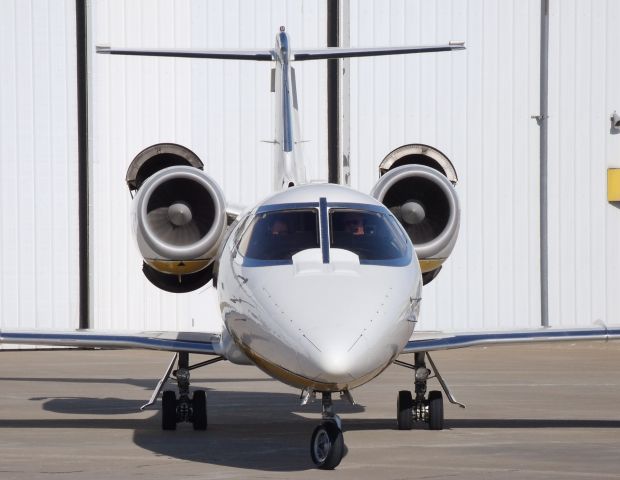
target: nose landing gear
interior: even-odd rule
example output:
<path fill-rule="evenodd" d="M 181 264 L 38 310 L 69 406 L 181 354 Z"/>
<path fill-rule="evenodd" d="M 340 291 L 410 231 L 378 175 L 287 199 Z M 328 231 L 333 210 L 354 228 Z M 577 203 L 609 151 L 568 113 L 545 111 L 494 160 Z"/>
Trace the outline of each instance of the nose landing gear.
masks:
<path fill-rule="evenodd" d="M 331 396 L 331 392 L 322 392 L 322 406 L 323 410 L 322 415 L 323 420 L 321 424 L 315 428 L 311 438 L 310 451 L 312 460 L 319 469 L 331 470 L 337 467 L 340 463 L 344 455 L 344 442 L 343 438 L 340 418 L 334 413 Z"/>

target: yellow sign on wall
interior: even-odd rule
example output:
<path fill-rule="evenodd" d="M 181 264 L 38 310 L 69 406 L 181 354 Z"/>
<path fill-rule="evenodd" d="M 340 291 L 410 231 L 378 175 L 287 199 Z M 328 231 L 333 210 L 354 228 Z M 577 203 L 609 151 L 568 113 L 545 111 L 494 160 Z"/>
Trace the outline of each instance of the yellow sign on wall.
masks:
<path fill-rule="evenodd" d="M 608 168 L 607 180 L 608 200 L 610 202 L 620 202 L 620 168 Z"/>

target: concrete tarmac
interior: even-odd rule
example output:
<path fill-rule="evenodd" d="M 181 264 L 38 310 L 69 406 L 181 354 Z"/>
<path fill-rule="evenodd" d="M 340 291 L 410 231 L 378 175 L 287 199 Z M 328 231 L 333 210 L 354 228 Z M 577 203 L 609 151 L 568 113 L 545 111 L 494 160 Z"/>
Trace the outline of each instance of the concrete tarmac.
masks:
<path fill-rule="evenodd" d="M 436 353 L 432 357 L 458 400 L 468 405 L 465 410 L 445 402 L 446 430 L 432 432 L 422 427 L 409 431 L 396 431 L 395 410 L 397 390 L 412 388 L 412 372 L 394 365 L 369 384 L 353 391 L 357 406 L 335 401 L 343 423 L 347 454 L 335 472 L 315 471 L 309 456 L 310 435 L 319 421 L 320 402 L 302 408 L 298 403 L 299 392 L 275 381 L 253 367 L 241 367 L 222 362 L 194 372 L 192 386 L 208 390 L 209 427 L 206 432 L 194 432 L 189 424 L 181 424 L 176 431 L 161 431 L 159 410 L 138 412 L 168 364 L 170 354 L 144 351 L 0 351 L 0 479 L 207 478 L 236 478 L 425 479 L 581 479 L 620 478 L 620 344 L 577 343 L 464 349 Z"/>

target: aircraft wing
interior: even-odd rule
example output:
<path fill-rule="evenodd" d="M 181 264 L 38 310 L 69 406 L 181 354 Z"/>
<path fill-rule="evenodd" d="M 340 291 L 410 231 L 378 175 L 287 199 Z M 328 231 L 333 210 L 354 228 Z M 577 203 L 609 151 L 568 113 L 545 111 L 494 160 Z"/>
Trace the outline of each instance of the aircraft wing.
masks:
<path fill-rule="evenodd" d="M 405 346 L 402 353 L 408 353 L 425 352 L 458 348 L 504 344 L 521 344 L 537 342 L 558 342 L 591 341 L 600 340 L 604 341 L 620 339 L 620 326 L 612 326 L 599 325 L 588 328 L 564 328 L 552 327 L 529 330 L 482 332 L 414 332 L 412 338 Z"/>
<path fill-rule="evenodd" d="M 0 344 L 18 344 L 73 347 L 96 348 L 133 349 L 131 348 L 194 353 L 212 355 L 220 355 L 222 350 L 220 346 L 221 335 L 212 333 L 192 332 L 167 332 L 163 331 L 143 332 L 77 330 L 62 331 L 54 330 L 47 331 L 39 330 L 35 331 L 19 330 L 1 330 L 0 335 Z"/>

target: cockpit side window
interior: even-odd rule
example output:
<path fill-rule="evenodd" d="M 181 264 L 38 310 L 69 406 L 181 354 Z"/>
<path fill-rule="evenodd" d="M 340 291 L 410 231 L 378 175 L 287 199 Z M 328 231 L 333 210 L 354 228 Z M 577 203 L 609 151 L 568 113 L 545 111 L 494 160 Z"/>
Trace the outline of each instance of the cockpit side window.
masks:
<path fill-rule="evenodd" d="M 303 250 L 320 247 L 319 237 L 318 214 L 317 209 L 300 209 L 298 210 L 287 210 L 266 212 L 257 214 L 243 234 L 238 247 L 239 253 L 245 257 L 250 259 L 268 261 L 290 261 L 293 255 Z"/>
<path fill-rule="evenodd" d="M 387 214 L 371 211 L 352 209 L 336 209 L 330 210 L 330 230 L 331 248 L 339 248 L 351 251 L 359 256 L 360 261 L 379 261 L 399 259 L 407 255 L 407 242 L 403 234 L 392 219 Z"/>

